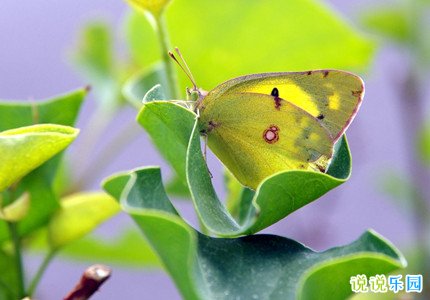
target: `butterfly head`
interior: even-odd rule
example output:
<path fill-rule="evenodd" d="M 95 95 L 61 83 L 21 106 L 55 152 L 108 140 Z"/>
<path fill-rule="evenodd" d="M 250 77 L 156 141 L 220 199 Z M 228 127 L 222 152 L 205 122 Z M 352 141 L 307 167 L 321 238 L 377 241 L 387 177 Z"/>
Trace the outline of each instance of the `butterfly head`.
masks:
<path fill-rule="evenodd" d="M 208 93 L 208 92 L 203 90 L 203 89 L 198 88 L 193 76 L 187 64 L 182 55 L 177 47 L 175 49 L 177 56 L 176 58 L 175 54 L 171 51 L 169 51 L 169 55 L 179 66 L 190 80 L 193 86 L 191 89 L 189 88 L 186 89 L 187 96 L 187 100 L 190 101 L 194 101 L 195 105 L 194 106 L 194 110 L 196 113 L 198 109 L 200 104 Z M 179 57 L 180 61 L 178 59 Z"/>

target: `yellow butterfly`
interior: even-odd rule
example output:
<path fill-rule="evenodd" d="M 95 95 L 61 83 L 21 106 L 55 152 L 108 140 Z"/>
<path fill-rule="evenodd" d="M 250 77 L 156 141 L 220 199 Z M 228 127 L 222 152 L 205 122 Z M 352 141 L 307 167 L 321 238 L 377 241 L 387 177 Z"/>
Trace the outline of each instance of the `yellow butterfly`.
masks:
<path fill-rule="evenodd" d="M 207 144 L 212 151 L 243 185 L 255 189 L 267 177 L 281 171 L 290 170 L 311 170 L 324 173 L 332 157 L 334 144 L 344 133 L 356 115 L 364 95 L 364 84 L 361 78 L 348 72 L 336 70 L 316 70 L 304 72 L 289 72 L 252 74 L 228 80 L 207 93 L 198 89 L 190 72 L 179 51 L 175 49 L 187 69 L 184 69 L 171 52 L 170 55 L 181 67 L 193 83 L 194 88 L 188 92 L 189 96 L 196 101 L 193 108 L 197 114 L 201 134 L 207 138 Z"/>

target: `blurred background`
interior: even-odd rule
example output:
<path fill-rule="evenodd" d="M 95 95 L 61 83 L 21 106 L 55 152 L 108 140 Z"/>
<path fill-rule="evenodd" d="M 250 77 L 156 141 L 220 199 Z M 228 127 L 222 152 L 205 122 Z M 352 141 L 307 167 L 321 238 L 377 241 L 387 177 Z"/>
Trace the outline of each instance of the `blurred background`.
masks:
<path fill-rule="evenodd" d="M 270 48 L 262 52 L 265 43 L 287 49 L 307 45 L 299 39 L 294 43 L 284 44 L 282 36 L 257 30 L 247 31 L 254 39 L 235 52 L 238 56 L 228 56 L 228 43 L 235 39 L 234 26 L 225 21 L 223 29 L 209 24 L 193 33 L 192 19 L 202 17 L 184 4 L 187 0 L 175 0 L 168 12 L 168 27 L 171 31 L 172 44 L 182 49 L 199 85 L 208 90 L 225 80 L 244 74 L 262 72 L 325 68 L 340 68 L 352 71 L 363 77 L 366 84 L 366 93 L 361 110 L 347 133 L 353 158 L 353 171 L 350 180 L 335 190 L 264 231 L 295 239 L 316 250 L 322 250 L 354 241 L 365 229 L 372 228 L 387 238 L 403 251 L 410 263 L 421 255 L 417 249 L 428 249 L 428 211 L 418 205 L 428 205 L 430 190 L 429 172 L 430 130 L 424 119 L 430 120 L 430 79 L 428 70 L 429 46 L 420 44 L 429 41 L 430 15 L 411 16 L 415 23 L 405 19 L 395 10 L 404 11 L 413 1 L 365 0 L 348 1 L 334 0 L 320 2 L 340 16 L 334 24 L 352 31 L 351 42 L 358 53 L 346 53 L 344 48 L 331 48 L 333 59 L 319 60 L 318 49 L 329 47 L 330 41 L 324 38 L 311 48 L 303 48 L 310 58 L 302 61 L 297 57 L 273 55 Z M 126 24 L 130 19 L 131 8 L 121 0 L 63 1 L 45 0 L 21 1 L 3 0 L 0 7 L 0 98 L 26 100 L 47 98 L 92 83 L 90 73 L 82 62 L 83 31 L 88 24 L 107 24 L 116 61 L 128 65 L 130 56 L 137 56 L 133 51 L 144 50 L 147 45 L 138 45 L 131 52 L 127 44 L 146 43 L 150 47 L 155 37 L 127 43 L 126 36 L 131 34 Z M 93 91 L 84 105 L 77 127 L 82 129 L 82 134 L 71 148 L 69 160 L 74 163 L 74 176 L 69 182 L 84 189 L 98 189 L 101 180 L 115 172 L 147 165 L 161 165 L 163 174 L 168 178 L 170 170 L 151 143 L 143 129 L 134 124 L 136 110 L 132 107 L 116 107 L 114 112 L 100 112 L 97 102 L 103 95 L 96 82 Z M 180 299 L 178 292 L 168 276 L 158 266 L 155 258 L 149 254 L 139 265 L 110 263 L 114 269 L 113 276 L 93 299 Z M 94 259 L 78 259 L 76 255 L 61 255 L 50 266 L 40 284 L 37 299 L 59 299 L 75 284 L 86 265 L 98 262 Z M 110 160 L 102 160 L 101 170 L 88 176 L 86 156 L 93 160 L 104 155 L 103 150 L 111 145 L 109 140 L 126 131 L 130 137 Z M 123 233 L 126 228 L 134 228 L 127 215 L 120 214 L 100 227 L 94 234 L 100 239 L 108 240 Z M 175 203 L 190 223 L 197 224 L 191 202 L 178 199 Z M 95 143 L 90 154 L 81 145 L 92 139 L 84 133 L 100 127 L 104 137 Z M 29 269 L 35 271 L 42 257 L 36 250 L 27 254 L 25 262 Z M 110 115 L 108 125 L 101 127 L 93 117 L 95 112 Z M 137 65 L 152 62 L 154 53 L 143 53 Z M 210 170 L 221 170 L 221 165 L 214 156 L 209 157 Z M 127 66 L 118 77 L 124 78 L 136 71 L 139 67 Z M 223 178 L 221 174 L 214 179 L 219 192 L 223 196 Z M 306 23 L 306 18 L 297 16 L 297 27 Z M 225 7 L 221 7 L 213 13 L 223 17 Z M 384 16 L 375 17 L 377 11 L 387 12 Z M 217 29 L 219 40 L 209 38 L 216 36 Z M 115 97 L 118 86 L 110 96 Z M 253 22 L 267 22 L 256 18 Z M 204 29 L 209 33 L 205 40 Z M 242 57 L 239 51 L 247 51 Z"/>

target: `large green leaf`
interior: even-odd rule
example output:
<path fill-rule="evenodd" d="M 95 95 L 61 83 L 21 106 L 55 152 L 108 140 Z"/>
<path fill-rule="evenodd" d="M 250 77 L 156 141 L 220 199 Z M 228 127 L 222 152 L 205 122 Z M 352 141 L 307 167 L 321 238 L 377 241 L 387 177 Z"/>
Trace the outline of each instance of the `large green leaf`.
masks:
<path fill-rule="evenodd" d="M 69 126 L 73 126 L 80 109 L 82 102 L 88 91 L 85 89 L 80 89 L 69 93 L 55 97 L 45 101 L 0 101 L 0 131 L 42 123 L 49 123 Z"/>
<path fill-rule="evenodd" d="M 228 1 L 206 0 L 175 0 L 166 12 L 169 31 L 173 45 L 181 48 L 199 85 L 206 89 L 210 89 L 226 80 L 237 76 L 251 73 L 330 68 L 353 70 L 362 70 L 368 65 L 373 53 L 374 45 L 345 21 L 316 0 L 266 0 L 252 1 L 244 0 Z M 150 23 L 141 13 L 134 13 L 127 21 L 127 35 L 133 58 L 144 68 L 161 59 L 156 36 Z M 182 88 L 190 85 L 188 79 L 181 73 Z"/>
<path fill-rule="evenodd" d="M 83 100 L 87 93 L 87 89 L 81 89 L 44 101 L 27 101 L 23 102 L 15 101 L 0 101 L 0 131 L 42 123 L 49 123 L 58 124 L 66 126 L 73 126 L 78 114 Z M 18 194 L 26 191 L 30 192 L 31 205 L 29 213 L 25 219 L 19 223 L 19 230 L 21 234 L 30 232 L 47 221 L 49 217 L 59 206 L 56 196 L 51 187 L 56 174 L 61 155 L 57 155 L 22 179 L 16 191 Z M 0 221 L 0 243 L 9 237 L 6 224 Z"/>
<path fill-rule="evenodd" d="M 390 244 L 373 232 L 367 232 L 355 242 L 346 246 L 334 248 L 324 252 L 315 252 L 299 243 L 289 239 L 271 235 L 256 235 L 233 239 L 213 238 L 200 234 L 191 228 L 176 212 L 169 202 L 166 194 L 160 182 L 161 178 L 159 168 L 149 167 L 111 177 L 104 184 L 104 188 L 121 202 L 123 209 L 131 215 L 160 257 L 165 267 L 177 285 L 184 298 L 189 299 L 234 299 L 238 297 L 245 299 L 319 299 L 319 295 L 330 295 L 330 299 L 344 299 L 352 293 L 349 283 L 350 276 L 361 274 L 371 275 L 388 273 L 404 266 L 405 262 L 400 253 Z M 331 280 L 333 275 L 337 280 Z"/>
<path fill-rule="evenodd" d="M 0 132 L 0 152 L 2 155 L 2 162 L 0 166 L 0 191 L 4 190 L 30 172 L 67 147 L 77 136 L 79 131 L 71 127 L 52 124 L 41 124 L 39 125 L 27 126 Z"/>
<path fill-rule="evenodd" d="M 273 224 L 303 206 L 313 201 L 345 181 L 349 177 L 351 165 L 349 150 L 345 138 L 339 140 L 335 147 L 335 153 L 330 166 L 326 174 L 306 171 L 287 171 L 273 175 L 265 180 L 258 188 L 252 201 L 247 201 L 246 205 L 241 205 L 242 211 L 237 213 L 242 216 L 241 226 L 219 200 L 212 185 L 211 178 L 200 148 L 200 137 L 198 132 L 195 114 L 180 106 L 169 102 L 160 101 L 145 104 L 138 116 L 139 123 L 143 125 L 157 146 L 174 168 L 180 177 L 186 176 L 193 201 L 201 221 L 210 231 L 223 236 L 234 236 L 253 233 L 257 232 Z"/>

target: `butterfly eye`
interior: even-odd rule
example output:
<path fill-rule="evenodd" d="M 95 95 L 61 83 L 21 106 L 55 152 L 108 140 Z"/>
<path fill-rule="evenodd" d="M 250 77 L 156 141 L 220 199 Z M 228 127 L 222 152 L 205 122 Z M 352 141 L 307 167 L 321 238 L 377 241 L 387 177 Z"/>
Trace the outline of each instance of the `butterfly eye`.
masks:
<path fill-rule="evenodd" d="M 199 92 L 197 90 L 191 89 L 193 90 L 187 90 L 187 92 L 188 100 L 192 101 L 196 101 L 199 100 Z"/>

